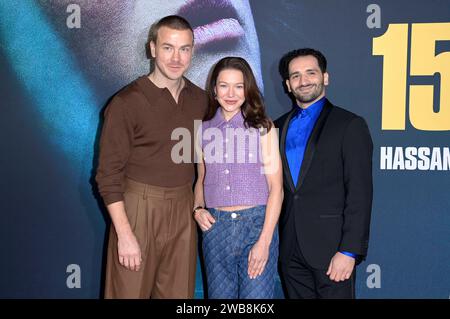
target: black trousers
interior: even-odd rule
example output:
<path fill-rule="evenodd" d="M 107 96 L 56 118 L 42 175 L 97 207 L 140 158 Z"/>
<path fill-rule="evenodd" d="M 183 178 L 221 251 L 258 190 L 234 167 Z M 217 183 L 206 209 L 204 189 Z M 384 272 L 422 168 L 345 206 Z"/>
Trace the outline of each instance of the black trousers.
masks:
<path fill-rule="evenodd" d="M 351 276 L 348 280 L 337 282 L 330 280 L 326 273 L 328 269 L 314 269 L 308 264 L 300 250 L 298 243 L 296 243 L 294 250 L 289 261 L 280 264 L 280 273 L 283 285 L 286 291 L 288 299 L 355 299 L 355 268 Z"/>

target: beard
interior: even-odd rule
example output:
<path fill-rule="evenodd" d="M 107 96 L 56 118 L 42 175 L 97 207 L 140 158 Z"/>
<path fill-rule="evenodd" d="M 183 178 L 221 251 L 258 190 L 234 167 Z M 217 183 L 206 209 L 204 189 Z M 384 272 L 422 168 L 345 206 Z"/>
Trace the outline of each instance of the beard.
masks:
<path fill-rule="evenodd" d="M 297 101 L 301 103 L 309 103 L 313 101 L 319 97 L 324 91 L 324 83 L 321 83 L 317 84 L 313 84 L 311 89 L 310 92 L 304 93 L 306 92 L 301 92 L 301 88 L 300 86 L 296 88 L 292 92 Z"/>

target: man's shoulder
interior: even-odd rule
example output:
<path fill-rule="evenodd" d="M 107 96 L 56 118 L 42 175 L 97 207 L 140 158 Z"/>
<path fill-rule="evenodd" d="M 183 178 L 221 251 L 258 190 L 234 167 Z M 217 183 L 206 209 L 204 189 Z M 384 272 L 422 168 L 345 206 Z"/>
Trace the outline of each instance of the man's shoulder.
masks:
<path fill-rule="evenodd" d="M 366 120 L 361 116 L 355 113 L 344 108 L 338 106 L 332 105 L 329 118 L 330 123 L 328 124 L 335 128 L 341 128 L 342 133 L 349 132 L 354 132 L 350 134 L 357 132 L 361 132 L 361 130 L 368 131 L 368 126 Z"/>
<path fill-rule="evenodd" d="M 283 114 L 275 120 L 273 121 L 276 128 L 282 128 L 292 110 L 292 109 L 287 112 Z"/>
<path fill-rule="evenodd" d="M 199 100 L 204 104 L 208 103 L 207 102 L 207 96 L 206 91 L 195 84 L 188 79 L 184 78 L 186 79 L 188 84 L 187 84 L 191 93 L 192 98 Z"/>
<path fill-rule="evenodd" d="M 127 113 L 131 111 L 130 108 L 134 108 L 139 105 L 145 102 L 145 97 L 142 91 L 139 87 L 136 80 L 123 87 L 112 96 L 107 104 L 106 113 L 114 113 L 118 112 L 120 113 L 127 112 Z"/>
<path fill-rule="evenodd" d="M 353 120 L 357 118 L 363 118 L 357 114 L 342 107 L 334 105 L 330 103 L 329 103 L 331 107 L 331 114 L 334 119 L 339 121 L 348 122 Z"/>
<path fill-rule="evenodd" d="M 206 96 L 206 94 L 205 90 L 201 88 L 192 82 L 188 79 L 186 79 L 188 82 L 189 87 L 192 91 L 194 94 L 202 96 Z"/>
<path fill-rule="evenodd" d="M 206 91 L 195 84 L 189 80 L 190 79 L 185 78 L 185 81 L 186 79 L 189 90 L 189 95 L 192 99 L 191 102 L 193 103 L 194 109 L 193 107 L 194 112 L 199 113 L 196 115 L 202 117 L 206 114 L 208 105 L 208 100 L 207 96 Z"/>
<path fill-rule="evenodd" d="M 132 99 L 138 99 L 143 98 L 145 97 L 143 92 L 141 88 L 138 83 L 139 79 L 137 79 L 132 82 L 126 85 L 119 90 L 114 96 L 114 98 L 118 98 L 126 101 Z"/>

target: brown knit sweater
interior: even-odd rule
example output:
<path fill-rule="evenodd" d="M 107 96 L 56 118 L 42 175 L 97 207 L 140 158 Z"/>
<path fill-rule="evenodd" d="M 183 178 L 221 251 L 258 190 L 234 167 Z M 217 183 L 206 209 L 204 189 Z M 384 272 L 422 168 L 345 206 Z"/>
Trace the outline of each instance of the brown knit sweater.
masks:
<path fill-rule="evenodd" d="M 106 205 L 123 200 L 124 184 L 125 176 L 136 181 L 156 186 L 169 187 L 176 187 L 193 181 L 194 177 L 193 150 L 194 120 L 201 120 L 206 112 L 207 100 L 205 92 L 186 79 L 177 104 L 167 88 L 160 89 L 150 81 L 147 76 L 142 76 L 121 90 L 111 101 L 105 111 L 105 117 L 100 142 L 99 166 L 97 170 L 96 179 L 100 193 Z M 174 163 L 171 158 L 172 147 L 180 141 L 171 140 L 172 130 L 181 127 L 187 128 L 191 135 L 191 146 L 190 163 Z"/>

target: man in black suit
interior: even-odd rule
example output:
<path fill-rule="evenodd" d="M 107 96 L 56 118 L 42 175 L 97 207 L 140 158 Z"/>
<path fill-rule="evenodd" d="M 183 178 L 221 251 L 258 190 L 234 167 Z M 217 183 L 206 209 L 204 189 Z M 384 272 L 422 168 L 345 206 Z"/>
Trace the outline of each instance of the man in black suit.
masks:
<path fill-rule="evenodd" d="M 297 106 L 276 120 L 275 124 L 280 130 L 280 144 L 284 175 L 284 200 L 282 214 L 279 221 L 280 231 L 280 273 L 288 298 L 355 298 L 355 265 L 365 258 L 367 253 L 372 199 L 372 159 L 373 145 L 365 120 L 355 114 L 333 105 L 325 97 L 325 88 L 329 81 L 326 58 L 319 52 L 313 49 L 299 49 L 288 53 L 280 60 L 280 71 L 288 90 L 295 98 Z"/>

